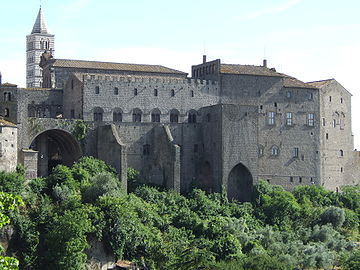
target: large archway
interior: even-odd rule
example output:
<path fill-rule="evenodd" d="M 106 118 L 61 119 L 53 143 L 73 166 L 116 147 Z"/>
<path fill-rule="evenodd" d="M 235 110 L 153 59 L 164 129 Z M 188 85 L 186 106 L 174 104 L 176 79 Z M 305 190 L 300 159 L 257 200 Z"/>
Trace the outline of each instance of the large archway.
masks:
<path fill-rule="evenodd" d="M 230 199 L 235 199 L 239 201 L 250 201 L 252 196 L 253 179 L 251 174 L 250 172 L 243 164 L 239 163 L 231 170 L 229 174 L 227 187 L 228 197 Z"/>
<path fill-rule="evenodd" d="M 81 154 L 81 149 L 79 144 L 77 140 L 69 133 L 65 131 L 57 129 L 52 129 L 41 133 L 35 137 L 31 144 L 30 149 L 38 151 L 38 176 L 47 176 L 57 164 L 62 164 L 67 166 L 71 166 L 74 162 L 80 158 Z"/>

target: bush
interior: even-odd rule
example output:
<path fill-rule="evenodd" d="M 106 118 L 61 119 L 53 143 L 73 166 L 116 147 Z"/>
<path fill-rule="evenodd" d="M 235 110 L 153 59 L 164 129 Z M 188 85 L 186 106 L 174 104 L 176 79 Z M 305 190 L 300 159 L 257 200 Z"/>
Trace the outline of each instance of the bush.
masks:
<path fill-rule="evenodd" d="M 340 228 L 343 224 L 345 220 L 345 215 L 344 210 L 338 207 L 332 207 L 329 207 L 321 214 L 320 219 L 322 224 L 328 224 L 328 223 L 332 224 L 334 228 Z"/>

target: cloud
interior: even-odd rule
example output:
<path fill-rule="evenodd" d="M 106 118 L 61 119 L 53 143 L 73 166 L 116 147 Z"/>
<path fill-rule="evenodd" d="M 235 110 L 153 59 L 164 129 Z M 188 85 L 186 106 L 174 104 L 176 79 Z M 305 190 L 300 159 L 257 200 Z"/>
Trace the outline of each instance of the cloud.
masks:
<path fill-rule="evenodd" d="M 303 0 L 291 0 L 286 2 L 285 2 L 277 6 L 260 10 L 252 12 L 249 13 L 239 17 L 237 19 L 241 21 L 247 21 L 255 19 L 262 16 L 280 13 L 285 11 L 291 8 Z"/>

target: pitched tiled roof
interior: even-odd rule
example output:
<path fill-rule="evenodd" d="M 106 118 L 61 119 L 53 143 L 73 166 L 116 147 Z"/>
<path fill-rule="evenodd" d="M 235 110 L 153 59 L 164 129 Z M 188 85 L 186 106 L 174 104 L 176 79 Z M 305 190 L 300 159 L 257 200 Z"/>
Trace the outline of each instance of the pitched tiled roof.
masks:
<path fill-rule="evenodd" d="M 31 34 L 37 33 L 44 34 L 48 34 L 47 25 L 44 17 L 42 11 L 41 7 L 40 7 L 35 23 L 32 30 Z"/>
<path fill-rule="evenodd" d="M 305 83 L 297 79 L 292 77 L 287 76 L 285 77 L 284 78 L 284 87 L 293 88 L 304 88 L 315 89 L 318 88 L 314 85 L 310 85 L 312 84 Z"/>
<path fill-rule="evenodd" d="M 7 121 L 3 119 L 0 119 L 0 126 L 17 127 L 16 126 L 14 123 Z"/>
<path fill-rule="evenodd" d="M 55 67 L 64 67 L 75 68 L 94 69 L 110 70 L 127 71 L 144 72 L 155 73 L 164 73 L 171 74 L 186 75 L 187 73 L 173 69 L 168 68 L 160 65 L 156 65 L 134 64 L 121 63 L 103 62 L 94 61 L 76 60 L 60 59 L 56 59 L 53 65 Z"/>
<path fill-rule="evenodd" d="M 227 74 L 239 74 L 248 75 L 267 76 L 282 77 L 283 75 L 279 73 L 276 72 L 276 71 L 263 66 L 248 65 L 230 64 L 221 64 L 220 71 L 220 73 Z"/>
<path fill-rule="evenodd" d="M 325 80 L 321 80 L 319 81 L 308 82 L 307 84 L 318 88 L 323 86 L 335 80 L 333 79 L 329 79 Z"/>
<path fill-rule="evenodd" d="M 17 87 L 17 85 L 15 84 L 7 83 L 3 83 L 5 84 L 1 84 L 0 86 L 5 87 Z"/>

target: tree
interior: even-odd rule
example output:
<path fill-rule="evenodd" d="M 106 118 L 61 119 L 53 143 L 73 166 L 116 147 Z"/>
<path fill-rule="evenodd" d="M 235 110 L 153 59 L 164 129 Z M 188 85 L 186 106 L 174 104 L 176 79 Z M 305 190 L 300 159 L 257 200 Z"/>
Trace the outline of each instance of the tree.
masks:
<path fill-rule="evenodd" d="M 10 221 L 9 217 L 8 216 L 4 214 L 4 212 L 15 209 L 16 207 L 21 206 L 24 204 L 20 196 L 0 192 L 0 228 L 9 223 Z M 0 268 L 6 270 L 18 269 L 18 267 L 19 263 L 17 259 L 10 257 L 8 257 L 0 256 Z"/>

